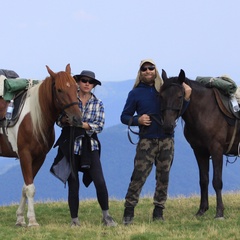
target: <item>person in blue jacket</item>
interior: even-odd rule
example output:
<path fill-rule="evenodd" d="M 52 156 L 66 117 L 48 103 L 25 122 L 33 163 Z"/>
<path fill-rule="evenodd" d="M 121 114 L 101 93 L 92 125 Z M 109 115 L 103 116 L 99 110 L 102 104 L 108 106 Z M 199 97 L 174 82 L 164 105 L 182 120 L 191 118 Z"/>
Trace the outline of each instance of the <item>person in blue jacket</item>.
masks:
<path fill-rule="evenodd" d="M 157 120 L 161 117 L 160 108 L 160 102 L 158 96 L 160 88 L 163 82 L 156 67 L 156 65 L 152 59 L 146 59 L 141 61 L 137 77 L 133 88 L 129 93 L 123 110 L 121 116 L 121 122 L 124 124 L 134 126 L 139 126 L 139 141 L 137 145 L 136 154 L 134 160 L 134 169 L 132 173 L 131 179 L 125 198 L 125 206 L 123 218 L 123 224 L 127 225 L 132 223 L 134 218 L 134 209 L 138 202 L 140 193 L 145 182 L 151 171 L 154 163 L 156 167 L 156 185 L 153 202 L 154 206 L 153 215 L 152 214 L 153 220 L 158 220 L 163 221 L 163 211 L 167 197 L 168 186 L 170 169 L 172 164 L 174 153 L 174 136 L 165 133 Z M 190 99 L 191 89 L 188 85 L 184 83 L 183 86 L 185 90 L 185 97 L 183 109 L 187 107 Z"/>

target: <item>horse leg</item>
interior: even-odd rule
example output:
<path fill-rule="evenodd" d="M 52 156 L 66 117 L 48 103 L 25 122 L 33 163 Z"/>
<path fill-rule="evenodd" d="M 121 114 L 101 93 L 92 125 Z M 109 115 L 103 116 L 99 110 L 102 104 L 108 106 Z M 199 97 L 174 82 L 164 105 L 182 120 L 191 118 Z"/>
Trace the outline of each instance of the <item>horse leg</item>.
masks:
<path fill-rule="evenodd" d="M 194 150 L 195 156 L 196 157 L 199 169 L 199 180 L 201 196 L 200 205 L 198 212 L 197 211 L 196 216 L 202 216 L 209 208 L 208 192 L 209 178 L 209 156 L 206 152 L 205 155 L 203 152 Z"/>
<path fill-rule="evenodd" d="M 34 184 L 32 180 L 33 179 L 32 174 L 25 174 L 27 173 L 26 169 L 28 169 L 28 165 L 24 165 L 24 163 L 22 160 L 21 164 L 24 180 L 25 184 L 24 185 L 24 190 L 22 196 L 21 202 L 18 210 L 17 213 L 19 216 L 20 219 L 21 217 L 21 213 L 22 215 L 25 207 L 26 201 L 27 199 L 28 203 L 28 207 L 27 216 L 29 220 L 28 226 L 39 226 L 39 225 L 36 220 L 34 208 L 34 202 L 35 188 Z M 27 171 L 30 172 L 32 171 Z"/>
<path fill-rule="evenodd" d="M 24 227 L 26 226 L 26 224 L 24 216 L 24 212 L 27 198 L 26 193 L 26 186 L 24 183 L 22 190 L 22 194 L 19 206 L 16 213 L 17 219 L 16 224 L 14 225 Z"/>
<path fill-rule="evenodd" d="M 34 184 L 35 183 L 33 183 L 26 186 L 26 194 L 28 201 L 28 209 L 27 216 L 29 220 L 28 227 L 35 226 L 39 226 L 36 219 L 34 207 L 34 197 L 36 190 Z M 39 161 L 37 161 L 33 162 L 32 166 L 33 180 L 41 167 L 43 163 L 45 158 L 39 158 Z"/>
<path fill-rule="evenodd" d="M 33 183 L 31 184 L 26 186 L 26 194 L 28 201 L 28 209 L 27 216 L 29 220 L 28 226 L 30 227 L 33 226 L 39 226 L 39 225 L 36 220 L 34 208 L 34 203 L 35 187 Z"/>
<path fill-rule="evenodd" d="M 30 151 L 23 151 L 19 153 L 20 160 L 22 172 L 25 184 L 25 195 L 28 202 L 28 207 L 27 216 L 29 221 L 28 222 L 28 226 L 39 226 L 39 225 L 36 220 L 34 208 L 34 203 L 35 187 L 33 181 L 34 177 L 33 176 L 32 164 L 29 164 L 29 162 L 32 162 L 32 157 L 29 152 Z"/>
<path fill-rule="evenodd" d="M 222 164 L 223 166 L 222 156 L 218 156 L 218 158 L 214 158 L 213 156 L 213 179 L 212 183 L 216 194 L 216 200 L 217 204 L 216 209 L 216 213 L 215 218 L 218 219 L 223 219 L 224 217 L 224 205 L 222 199 L 222 189 L 223 185 L 222 178 Z M 218 160 L 217 162 L 215 159 L 218 159 Z M 221 159 L 220 162 L 219 159 Z"/>

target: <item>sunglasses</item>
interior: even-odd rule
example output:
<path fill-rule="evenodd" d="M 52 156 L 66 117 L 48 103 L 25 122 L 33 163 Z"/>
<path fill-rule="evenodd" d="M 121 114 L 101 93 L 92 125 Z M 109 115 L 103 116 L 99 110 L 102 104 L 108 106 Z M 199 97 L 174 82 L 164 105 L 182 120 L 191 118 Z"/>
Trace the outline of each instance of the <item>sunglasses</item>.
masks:
<path fill-rule="evenodd" d="M 147 71 L 147 69 L 151 71 L 152 71 L 156 68 L 155 67 L 154 65 L 146 67 L 143 66 L 139 69 L 143 72 Z"/>
<path fill-rule="evenodd" d="M 81 82 L 85 83 L 94 84 L 94 80 L 92 79 L 80 79 Z"/>

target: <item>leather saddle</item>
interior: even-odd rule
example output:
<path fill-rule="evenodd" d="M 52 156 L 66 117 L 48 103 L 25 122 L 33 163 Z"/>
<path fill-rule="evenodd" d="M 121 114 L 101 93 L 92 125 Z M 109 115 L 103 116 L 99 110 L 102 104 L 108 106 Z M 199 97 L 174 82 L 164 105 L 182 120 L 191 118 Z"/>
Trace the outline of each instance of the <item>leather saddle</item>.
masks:
<path fill-rule="evenodd" d="M 217 103 L 220 109 L 224 115 L 226 120 L 227 121 L 229 125 L 234 126 L 233 134 L 232 134 L 228 148 L 225 154 L 226 155 L 228 155 L 232 147 L 237 135 L 239 135 L 239 127 L 240 111 L 236 112 L 234 112 L 230 97 L 225 95 L 215 88 L 213 88 L 213 92 L 214 92 Z M 238 157 L 240 153 L 239 147 L 238 148 Z"/>
<path fill-rule="evenodd" d="M 225 95 L 218 90 L 219 89 L 214 88 L 213 89 L 217 103 L 219 107 L 223 114 L 229 118 L 234 120 L 237 119 L 239 120 L 240 118 L 240 111 L 236 112 L 234 112 L 231 102 L 230 97 Z"/>

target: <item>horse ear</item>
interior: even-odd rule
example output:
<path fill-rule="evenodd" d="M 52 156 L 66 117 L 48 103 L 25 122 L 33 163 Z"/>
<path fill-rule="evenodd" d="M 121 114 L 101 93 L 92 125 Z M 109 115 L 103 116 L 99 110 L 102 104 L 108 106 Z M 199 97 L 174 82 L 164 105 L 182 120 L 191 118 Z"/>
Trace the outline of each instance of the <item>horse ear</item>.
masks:
<path fill-rule="evenodd" d="M 185 74 L 184 70 L 181 69 L 178 77 L 178 79 L 182 84 L 185 80 Z"/>
<path fill-rule="evenodd" d="M 51 77 L 54 78 L 56 75 L 56 73 L 55 73 L 46 65 L 47 70 Z"/>
<path fill-rule="evenodd" d="M 167 80 L 167 74 L 163 68 L 162 70 L 162 77 L 163 81 Z"/>
<path fill-rule="evenodd" d="M 71 69 L 70 64 L 67 64 L 66 68 L 66 72 L 70 74 L 71 74 Z"/>

